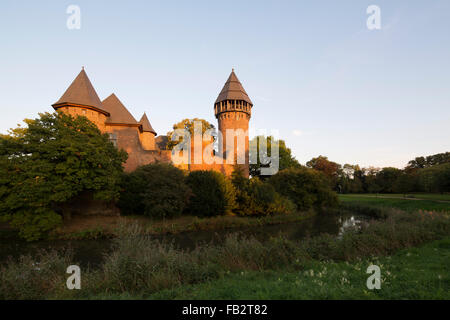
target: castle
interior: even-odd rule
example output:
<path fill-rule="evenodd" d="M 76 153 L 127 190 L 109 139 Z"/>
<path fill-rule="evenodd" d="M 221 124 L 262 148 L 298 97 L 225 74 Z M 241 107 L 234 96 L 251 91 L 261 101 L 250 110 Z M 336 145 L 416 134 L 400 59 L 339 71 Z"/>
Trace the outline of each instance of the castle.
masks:
<path fill-rule="evenodd" d="M 55 110 L 64 112 L 73 116 L 84 116 L 97 125 L 100 131 L 109 135 L 110 141 L 120 149 L 125 150 L 128 154 L 128 159 L 124 166 L 126 172 L 134 171 L 137 167 L 159 161 L 160 162 L 173 163 L 173 152 L 167 149 L 168 136 L 157 136 L 145 112 L 138 122 L 114 93 L 102 101 L 98 96 L 83 67 L 78 75 L 58 101 L 52 105 Z M 196 170 L 213 170 L 221 172 L 226 175 L 230 175 L 236 163 L 240 163 L 247 177 L 249 173 L 249 143 L 248 130 L 253 104 L 236 75 L 233 69 L 229 77 L 214 104 L 215 116 L 218 120 L 219 138 L 219 152 L 210 151 L 213 162 L 203 160 L 206 143 L 202 140 L 200 149 L 194 147 L 194 139 L 191 140 L 191 147 L 189 151 L 189 162 L 175 164 L 180 168 L 191 171 Z M 237 135 L 227 136 L 226 131 L 238 132 Z M 227 139 L 233 138 L 231 149 L 227 144 Z M 238 157 L 244 155 L 244 161 L 237 162 Z M 199 157 L 201 162 L 192 160 Z M 243 146 L 244 150 L 239 150 L 239 145 Z"/>

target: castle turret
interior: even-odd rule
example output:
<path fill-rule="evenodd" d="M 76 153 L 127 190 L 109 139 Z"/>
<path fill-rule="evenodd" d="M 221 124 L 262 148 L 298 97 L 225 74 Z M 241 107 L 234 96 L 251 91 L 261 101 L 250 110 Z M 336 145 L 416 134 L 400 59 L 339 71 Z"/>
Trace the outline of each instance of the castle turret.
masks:
<path fill-rule="evenodd" d="M 218 120 L 218 128 L 222 135 L 221 139 L 219 139 L 219 155 L 223 156 L 226 163 L 230 163 L 230 158 L 233 164 L 243 164 L 246 175 L 249 173 L 249 139 L 248 134 L 249 122 L 251 115 L 251 111 L 253 104 L 242 85 L 235 74 L 233 69 L 221 92 L 216 100 L 214 105 L 215 115 Z M 227 147 L 227 136 L 229 146 Z M 231 137 L 232 141 L 229 140 Z"/>
<path fill-rule="evenodd" d="M 91 121 L 95 123 L 102 132 L 105 132 L 105 121 L 110 115 L 103 107 L 101 102 L 83 67 L 81 71 L 62 96 L 57 102 L 52 105 L 54 109 L 62 111 L 73 116 L 86 116 Z"/>
<path fill-rule="evenodd" d="M 147 117 L 146 113 L 145 112 L 139 122 L 142 126 L 141 140 L 142 146 L 145 150 L 155 150 L 155 137 L 157 134 L 153 128 L 152 127 Z"/>

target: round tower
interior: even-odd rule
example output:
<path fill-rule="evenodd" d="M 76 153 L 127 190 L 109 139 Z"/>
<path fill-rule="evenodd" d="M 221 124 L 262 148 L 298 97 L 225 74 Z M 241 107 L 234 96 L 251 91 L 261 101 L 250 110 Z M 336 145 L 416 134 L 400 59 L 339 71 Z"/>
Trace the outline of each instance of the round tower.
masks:
<path fill-rule="evenodd" d="M 100 100 L 83 67 L 81 71 L 62 96 L 57 102 L 52 105 L 55 110 L 59 110 L 74 117 L 79 116 L 84 116 L 97 125 L 101 132 L 106 132 L 105 124 L 106 120 L 110 116 L 109 112 L 105 111 Z"/>
<path fill-rule="evenodd" d="M 249 172 L 249 139 L 248 132 L 251 115 L 251 111 L 253 104 L 236 75 L 233 68 L 229 77 L 214 104 L 215 115 L 218 120 L 218 128 L 221 135 L 219 138 L 219 155 L 223 157 L 225 164 L 239 164 L 243 166 L 245 175 L 248 176 Z M 228 140 L 228 149 L 227 146 L 227 138 Z M 233 139 L 231 142 L 229 139 Z"/>

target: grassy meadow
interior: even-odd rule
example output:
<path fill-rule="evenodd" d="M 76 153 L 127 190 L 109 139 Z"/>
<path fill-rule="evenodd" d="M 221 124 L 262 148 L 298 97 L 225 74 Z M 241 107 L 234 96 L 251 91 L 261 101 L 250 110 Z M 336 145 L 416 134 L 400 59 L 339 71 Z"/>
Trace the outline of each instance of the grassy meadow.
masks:
<path fill-rule="evenodd" d="M 450 238 L 445 238 L 419 247 L 402 250 L 392 256 L 376 257 L 355 262 L 321 262 L 315 261 L 305 264 L 303 271 L 293 272 L 276 272 L 272 271 L 262 272 L 243 272 L 200 284 L 163 291 L 150 296 L 151 299 L 275 299 L 283 300 L 312 299 L 450 299 Z M 366 268 L 371 264 L 375 264 L 381 267 L 382 284 L 380 290 L 369 290 L 366 286 L 367 277 Z"/>
<path fill-rule="evenodd" d="M 389 208 L 396 208 L 407 211 L 425 210 L 434 211 L 450 212 L 450 195 L 446 194 L 441 195 L 439 194 L 422 194 L 408 195 L 405 198 L 404 195 L 398 194 L 339 194 L 339 200 L 344 204 L 357 204 L 367 206 Z"/>

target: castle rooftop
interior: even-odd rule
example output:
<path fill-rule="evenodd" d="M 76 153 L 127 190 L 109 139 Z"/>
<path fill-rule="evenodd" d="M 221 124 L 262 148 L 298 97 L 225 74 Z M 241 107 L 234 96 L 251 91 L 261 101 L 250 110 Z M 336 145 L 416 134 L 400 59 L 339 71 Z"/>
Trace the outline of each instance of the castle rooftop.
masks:
<path fill-rule="evenodd" d="M 100 111 L 105 112 L 103 108 L 102 103 L 96 92 L 85 71 L 84 67 L 68 88 L 58 101 L 52 105 L 56 109 L 64 105 L 71 104 L 79 105 L 83 106 L 92 107 Z"/>
<path fill-rule="evenodd" d="M 233 68 L 229 77 L 220 93 L 215 102 L 216 103 L 228 100 L 241 100 L 245 101 L 250 104 L 253 105 L 253 104 L 235 73 Z"/>
<path fill-rule="evenodd" d="M 103 109 L 111 114 L 109 118 L 108 118 L 106 123 L 123 124 L 137 124 L 136 120 L 133 116 L 123 104 L 117 97 L 114 93 L 102 101 Z"/>
<path fill-rule="evenodd" d="M 142 117 L 139 122 L 142 126 L 143 131 L 146 132 L 151 132 L 157 135 L 157 134 L 153 128 L 152 127 L 145 112 L 144 113 Z"/>

